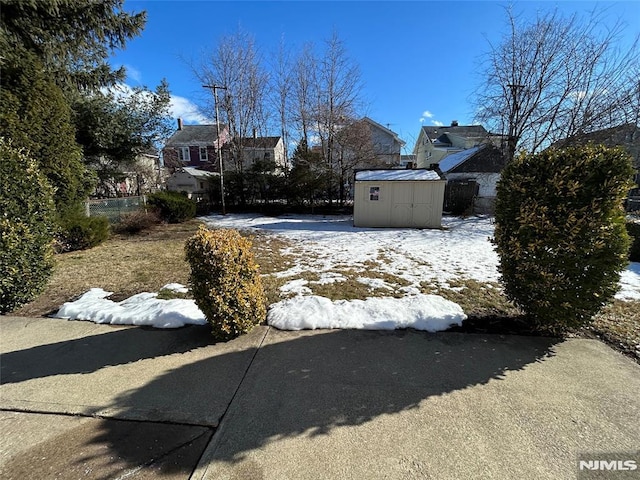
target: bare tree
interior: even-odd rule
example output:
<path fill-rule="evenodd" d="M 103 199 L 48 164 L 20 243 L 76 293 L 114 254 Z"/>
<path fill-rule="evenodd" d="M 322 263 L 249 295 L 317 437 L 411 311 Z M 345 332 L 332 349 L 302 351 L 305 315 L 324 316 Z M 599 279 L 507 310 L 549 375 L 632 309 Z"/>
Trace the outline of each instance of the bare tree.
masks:
<path fill-rule="evenodd" d="M 234 165 L 237 172 L 241 173 L 243 169 L 243 148 L 242 139 L 251 136 L 254 130 L 265 131 L 263 124 L 267 117 L 265 103 L 269 76 L 262 64 L 262 60 L 253 38 L 248 34 L 239 30 L 235 33 L 220 38 L 214 51 L 192 67 L 195 76 L 204 84 L 213 84 L 227 87 L 220 101 L 221 120 L 229 125 L 229 133 L 235 139 L 232 149 Z"/>
<path fill-rule="evenodd" d="M 316 74 L 318 67 L 318 61 L 315 55 L 313 44 L 307 42 L 295 61 L 293 77 L 294 85 L 292 113 L 295 124 L 300 133 L 300 137 L 304 140 L 303 144 L 306 149 L 310 141 L 309 137 L 313 121 L 314 99 L 318 96 L 314 93 L 317 87 Z"/>
<path fill-rule="evenodd" d="M 339 199 L 341 206 L 345 202 L 347 194 L 346 188 L 352 177 L 355 169 L 367 167 L 383 167 L 384 163 L 377 157 L 370 127 L 364 120 L 358 120 L 350 123 L 337 132 L 335 140 L 335 155 L 339 181 Z"/>
<path fill-rule="evenodd" d="M 276 55 L 274 55 L 275 60 L 272 65 L 273 74 L 271 76 L 271 81 L 272 103 L 277 113 L 280 131 L 284 146 L 284 150 L 285 160 L 289 158 L 288 148 L 289 144 L 289 133 L 292 121 L 292 105 L 294 72 L 292 62 L 291 55 L 284 42 L 284 38 L 282 38 Z"/>
<path fill-rule="evenodd" d="M 610 28 L 604 28 L 604 11 L 595 10 L 585 19 L 576 14 L 566 17 L 556 10 L 539 15 L 533 22 L 526 21 L 507 8 L 508 31 L 497 45 L 492 45 L 484 60 L 483 81 L 477 91 L 476 98 L 478 119 L 494 130 L 506 135 L 506 155 L 510 160 L 519 149 L 535 152 L 560 139 L 638 120 L 638 78 L 630 74 L 635 64 L 636 73 L 640 54 L 637 40 L 626 49 L 621 42 L 624 25 L 619 20 Z"/>
<path fill-rule="evenodd" d="M 193 74 L 205 85 L 218 85 L 226 87 L 222 98 L 218 97 L 221 121 L 227 123 L 232 142 L 228 145 L 233 169 L 237 174 L 237 194 L 241 203 L 245 202 L 244 191 L 245 139 L 259 131 L 264 134 L 269 118 L 269 111 L 265 106 L 269 76 L 263 66 L 263 62 L 252 36 L 238 29 L 236 33 L 222 36 L 211 54 L 202 58 L 198 65 L 192 66 Z"/>
<path fill-rule="evenodd" d="M 316 100 L 314 114 L 317 132 L 323 151 L 323 156 L 330 170 L 335 172 L 337 168 L 334 147 L 336 133 L 352 119 L 356 117 L 356 113 L 360 105 L 361 77 L 358 65 L 349 58 L 343 43 L 335 31 L 330 39 L 326 41 L 326 50 L 320 62 L 316 90 L 315 88 Z M 332 175 L 330 175 L 327 187 L 327 193 L 330 204 L 333 197 Z"/>

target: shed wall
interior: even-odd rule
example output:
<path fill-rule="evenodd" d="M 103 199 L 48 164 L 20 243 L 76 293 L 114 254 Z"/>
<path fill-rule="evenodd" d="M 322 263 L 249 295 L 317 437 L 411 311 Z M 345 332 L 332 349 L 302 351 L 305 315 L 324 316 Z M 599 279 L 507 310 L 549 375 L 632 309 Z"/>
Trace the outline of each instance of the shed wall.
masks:
<path fill-rule="evenodd" d="M 354 226 L 363 227 L 390 227 L 441 228 L 441 222 L 446 180 L 431 180 L 429 181 L 356 181 L 355 185 L 354 208 Z"/>

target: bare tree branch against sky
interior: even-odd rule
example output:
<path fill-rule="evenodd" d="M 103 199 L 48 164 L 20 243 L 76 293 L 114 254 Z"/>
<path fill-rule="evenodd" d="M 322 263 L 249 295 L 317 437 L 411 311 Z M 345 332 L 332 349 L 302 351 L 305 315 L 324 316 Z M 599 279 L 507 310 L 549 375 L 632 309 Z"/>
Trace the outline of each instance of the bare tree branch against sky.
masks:
<path fill-rule="evenodd" d="M 183 59 L 197 57 L 204 51 L 212 52 L 220 38 L 240 29 L 254 35 L 256 48 L 265 59 L 276 59 L 281 42 L 300 52 L 307 43 L 319 44 L 336 31 L 343 41 L 347 54 L 359 65 L 366 107 L 362 113 L 384 125 L 389 124 L 407 143 L 404 154 L 411 151 L 422 125 L 448 125 L 455 119 L 462 125 L 472 123 L 475 117 L 473 95 L 481 79 L 481 56 L 505 34 L 505 2 L 497 1 L 335 1 L 313 2 L 240 1 L 230 2 L 208 1 L 139 1 L 127 0 L 124 7 L 129 11 L 147 10 L 147 24 L 141 36 L 131 41 L 125 50 L 112 57 L 113 66 L 128 65 L 132 72 L 128 80 L 129 85 L 155 85 L 163 78 L 167 79 L 173 95 L 187 100 L 173 103 L 189 109 L 193 106 L 206 104 L 207 96 Z M 513 11 L 523 19 L 534 19 L 539 13 L 556 9 L 564 15 L 585 15 L 597 6 L 604 10 L 601 26 L 612 28 L 620 19 L 625 27 L 620 41 L 629 45 L 640 30 L 640 3 L 632 1 L 613 2 L 535 1 L 513 2 Z M 195 124 L 200 117 L 191 111 L 190 117 Z M 174 116 L 182 116 L 182 110 L 175 108 Z"/>

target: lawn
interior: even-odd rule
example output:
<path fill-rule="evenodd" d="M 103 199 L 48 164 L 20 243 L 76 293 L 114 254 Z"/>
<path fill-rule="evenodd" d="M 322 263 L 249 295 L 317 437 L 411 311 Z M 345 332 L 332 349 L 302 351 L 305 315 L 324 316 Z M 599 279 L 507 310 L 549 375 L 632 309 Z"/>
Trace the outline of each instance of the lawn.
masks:
<path fill-rule="evenodd" d="M 438 294 L 459 304 L 469 317 L 462 330 L 473 331 L 535 333 L 519 319 L 517 311 L 501 293 L 496 266 L 496 258 L 489 241 L 492 231 L 491 220 L 447 218 L 443 230 L 354 229 L 348 217 L 292 217 L 279 219 L 247 215 L 230 215 L 226 217 L 214 216 L 205 221 L 213 228 L 236 228 L 252 238 L 257 261 L 260 265 L 269 304 L 297 294 L 315 294 L 334 300 L 392 296 L 399 297 L 414 293 Z M 158 226 L 134 236 L 114 235 L 104 244 L 89 250 L 58 255 L 54 275 L 43 293 L 32 302 L 12 314 L 26 316 L 41 316 L 54 312 L 65 302 L 75 298 L 97 286 L 113 293 L 111 299 L 120 300 L 144 291 L 158 292 L 163 285 L 175 282 L 187 285 L 189 268 L 184 258 L 184 243 L 196 231 L 203 219 L 180 224 Z M 599 338 L 638 361 L 640 357 L 640 301 L 616 301 L 601 312 L 590 327 L 572 334 Z"/>

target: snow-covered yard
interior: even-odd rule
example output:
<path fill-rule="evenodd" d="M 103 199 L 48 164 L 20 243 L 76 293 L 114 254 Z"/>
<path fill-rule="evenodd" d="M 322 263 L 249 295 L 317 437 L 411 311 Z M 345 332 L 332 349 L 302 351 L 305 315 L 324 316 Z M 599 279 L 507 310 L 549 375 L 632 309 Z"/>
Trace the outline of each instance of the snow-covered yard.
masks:
<path fill-rule="evenodd" d="M 457 217 L 444 217 L 442 230 L 354 228 L 351 217 L 293 216 L 269 217 L 254 215 L 216 215 L 201 218 L 208 226 L 266 233 L 287 240 L 287 246 L 279 253 L 296 258 L 294 266 L 272 274 L 286 281 L 280 290 L 284 299 L 270 306 L 268 320 L 271 325 L 284 329 L 328 328 L 392 329 L 409 327 L 431 331 L 442 330 L 453 324 L 459 324 L 467 317 L 458 305 L 436 295 L 421 295 L 421 285 L 429 284 L 439 288 L 451 288 L 450 283 L 465 279 L 487 284 L 490 289 L 498 280 L 498 259 L 491 242 L 493 223 L 490 217 L 462 219 Z M 56 316 L 89 320 L 102 323 L 151 325 L 161 328 L 173 328 L 189 323 L 205 324 L 204 317 L 192 300 L 159 300 L 154 293 L 139 294 L 121 302 L 113 302 L 105 298 L 110 294 L 99 289 L 93 289 L 77 301 L 64 304 Z M 402 298 L 391 297 L 333 301 L 313 294 L 313 285 L 345 281 L 344 270 L 359 272 L 357 281 L 374 289 L 389 289 L 401 294 Z M 633 262 L 621 276 L 621 288 L 616 298 L 623 300 L 640 300 L 640 264 Z M 389 278 L 402 279 L 402 285 L 390 283 L 379 277 L 387 273 Z M 310 272 L 318 279 L 312 282 L 304 279 Z M 167 289 L 177 289 L 180 285 L 168 285 Z"/>

